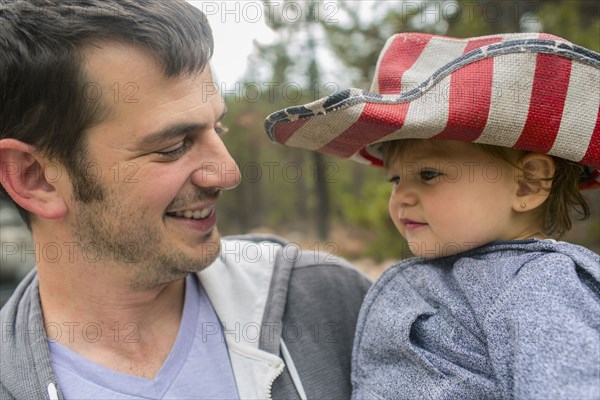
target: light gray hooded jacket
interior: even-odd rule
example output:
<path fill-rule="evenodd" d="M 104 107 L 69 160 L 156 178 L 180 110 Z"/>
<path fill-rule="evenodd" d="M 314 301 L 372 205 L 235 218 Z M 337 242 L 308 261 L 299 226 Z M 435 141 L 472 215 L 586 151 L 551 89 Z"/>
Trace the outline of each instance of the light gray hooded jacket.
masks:
<path fill-rule="evenodd" d="M 313 398 L 344 399 L 350 396 L 350 361 L 353 338 L 360 305 L 370 285 L 369 281 L 346 263 L 331 255 L 309 251 L 299 251 L 299 247 L 273 237 L 239 236 L 223 239 L 221 255 L 211 266 L 199 273 L 200 280 L 222 324 L 238 392 L 241 399 L 292 399 Z M 39 300 L 37 276 L 34 270 L 20 285 L 0 313 L 2 334 L 0 353 L 0 399 L 34 400 L 63 398 L 51 365 Z"/>
<path fill-rule="evenodd" d="M 359 319 L 353 356 L 353 399 L 600 399 L 600 257 L 587 249 L 567 243 L 533 239 L 523 241 L 497 242 L 457 255 L 433 260 L 413 259 L 403 262 L 388 270 L 371 288 L 363 305 Z"/>

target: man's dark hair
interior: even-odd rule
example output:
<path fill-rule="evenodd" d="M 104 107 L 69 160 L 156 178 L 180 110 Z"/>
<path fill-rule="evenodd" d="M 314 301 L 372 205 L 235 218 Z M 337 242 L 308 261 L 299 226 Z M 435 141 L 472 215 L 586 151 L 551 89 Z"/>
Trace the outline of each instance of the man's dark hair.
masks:
<path fill-rule="evenodd" d="M 92 101 L 89 91 L 90 83 L 84 74 L 82 49 L 103 41 L 134 45 L 147 49 L 161 66 L 166 77 L 190 76 L 203 70 L 212 56 L 213 48 L 212 32 L 203 13 L 183 0 L 41 0 L 37 1 L 19 0 L 0 0 L 0 139 L 14 138 L 34 146 L 49 158 L 63 164 L 73 181 L 75 199 L 86 202 L 101 197 L 101 190 L 86 175 L 84 163 L 86 158 L 85 131 L 102 119 L 105 112 L 98 100 Z M 31 217 L 28 212 L 16 205 L 26 224 L 31 228 Z M 0 198 L 9 197 L 1 184 Z"/>

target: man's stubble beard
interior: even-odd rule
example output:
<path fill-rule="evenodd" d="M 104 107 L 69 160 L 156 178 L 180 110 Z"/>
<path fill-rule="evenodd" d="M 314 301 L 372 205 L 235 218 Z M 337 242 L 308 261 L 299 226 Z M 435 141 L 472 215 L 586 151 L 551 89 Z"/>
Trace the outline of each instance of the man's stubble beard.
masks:
<path fill-rule="evenodd" d="M 177 249 L 166 249 L 165 243 L 156 227 L 149 223 L 152 217 L 148 218 L 146 212 L 137 213 L 133 210 L 124 209 L 115 193 L 97 183 L 79 181 L 78 190 L 74 190 L 72 204 L 76 205 L 73 232 L 74 236 L 82 250 L 84 259 L 104 268 L 114 268 L 115 272 L 123 272 L 131 287 L 136 289 L 151 288 L 184 278 L 188 273 L 198 272 L 210 265 L 218 256 L 221 247 L 216 226 L 210 235 L 217 238 L 203 246 L 198 257 L 191 257 Z M 93 193 L 93 196 L 85 196 Z"/>

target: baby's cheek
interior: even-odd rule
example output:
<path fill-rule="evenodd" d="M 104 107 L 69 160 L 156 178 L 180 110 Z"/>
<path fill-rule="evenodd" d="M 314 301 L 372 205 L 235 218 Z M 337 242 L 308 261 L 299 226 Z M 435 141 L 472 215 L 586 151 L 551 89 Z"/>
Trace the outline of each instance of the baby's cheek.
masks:
<path fill-rule="evenodd" d="M 405 236 L 402 230 L 402 226 L 398 219 L 393 217 L 391 218 L 397 231 L 404 237 Z"/>
<path fill-rule="evenodd" d="M 404 237 L 403 231 L 401 229 L 401 224 L 397 216 L 397 212 L 395 208 L 393 208 L 390 206 L 388 210 L 389 212 L 389 216 L 393 223 L 396 228 L 397 231 Z"/>
<path fill-rule="evenodd" d="M 391 196 L 388 202 L 388 214 L 396 226 L 398 226 L 397 223 L 397 207 L 395 203 L 394 198 L 395 197 Z"/>

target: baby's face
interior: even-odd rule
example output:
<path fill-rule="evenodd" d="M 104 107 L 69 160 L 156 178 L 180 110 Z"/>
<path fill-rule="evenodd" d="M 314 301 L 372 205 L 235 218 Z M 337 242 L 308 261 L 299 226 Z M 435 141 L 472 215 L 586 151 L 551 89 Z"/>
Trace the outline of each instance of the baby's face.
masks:
<path fill-rule="evenodd" d="M 455 254 L 497 240 L 510 240 L 520 238 L 526 227 L 521 214 L 513 210 L 515 194 L 519 188 L 515 178 L 516 168 L 471 144 L 453 141 L 433 141 L 423 140 L 410 145 L 388 166 L 387 173 L 393 186 L 389 204 L 389 213 L 396 227 L 407 241 L 412 252 L 418 257 L 435 258 Z"/>

